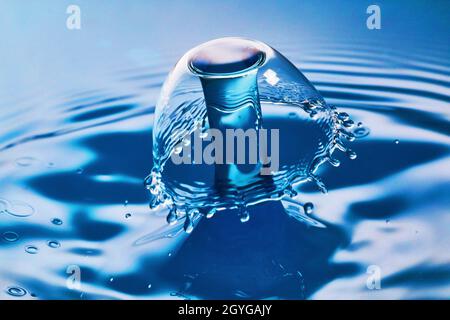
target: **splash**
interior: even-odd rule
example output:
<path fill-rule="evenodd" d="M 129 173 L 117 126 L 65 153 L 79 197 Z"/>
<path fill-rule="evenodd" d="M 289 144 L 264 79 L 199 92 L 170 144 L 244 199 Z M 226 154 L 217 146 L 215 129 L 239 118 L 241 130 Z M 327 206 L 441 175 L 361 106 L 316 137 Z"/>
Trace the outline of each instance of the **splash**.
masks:
<path fill-rule="evenodd" d="M 201 216 L 211 218 L 216 212 L 229 209 L 237 209 L 242 223 L 250 220 L 247 207 L 266 201 L 282 201 L 287 214 L 300 221 L 319 227 L 324 226 L 309 216 L 311 212 L 310 204 L 303 205 L 297 199 L 297 185 L 312 181 L 323 193 L 328 191 L 317 173 L 318 167 L 327 162 L 336 168 L 341 163 L 332 155 L 337 150 L 346 153 L 349 159 L 355 159 L 357 154 L 345 145 L 368 132 L 362 125 L 357 126 L 347 113 L 338 111 L 334 106 L 328 105 L 302 73 L 276 50 L 260 42 L 238 38 L 225 38 L 211 41 L 192 49 L 181 58 L 164 83 L 156 109 L 153 133 L 154 167 L 144 183 L 151 194 L 150 208 L 164 205 L 169 209 L 167 220 L 171 225 L 184 220 L 184 230 L 190 233 Z M 278 130 L 280 143 L 277 147 L 279 166 L 267 175 L 261 174 L 261 169 L 268 165 L 262 156 L 256 164 L 230 162 L 210 164 L 200 163 L 194 159 L 187 164 L 173 162 L 171 156 L 183 154 L 188 157 L 201 148 L 211 129 L 221 132 L 232 129 L 249 130 Z M 257 141 L 257 148 L 267 147 L 268 141 Z M 249 152 L 249 143 L 241 145 Z M 214 150 L 215 156 L 223 150 Z"/>

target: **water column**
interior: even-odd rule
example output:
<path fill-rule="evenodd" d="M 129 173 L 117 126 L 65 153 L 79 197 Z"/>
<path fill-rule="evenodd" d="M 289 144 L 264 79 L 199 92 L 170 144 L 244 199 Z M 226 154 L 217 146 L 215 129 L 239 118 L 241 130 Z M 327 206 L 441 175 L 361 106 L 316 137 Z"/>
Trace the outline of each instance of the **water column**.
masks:
<path fill-rule="evenodd" d="M 226 129 L 255 129 L 254 134 L 261 128 L 261 108 L 259 100 L 257 81 L 258 67 L 264 62 L 265 56 L 263 52 L 254 46 L 248 41 L 243 40 L 230 43 L 211 44 L 200 49 L 193 57 L 190 63 L 191 70 L 198 75 L 201 81 L 207 109 L 207 115 L 210 127 L 221 131 L 224 139 L 223 148 L 224 164 L 215 164 L 215 171 L 216 189 L 225 188 L 230 185 L 237 186 L 246 185 L 251 177 L 257 175 L 261 165 L 249 163 L 249 153 L 251 149 L 247 143 L 244 150 L 238 150 L 234 142 L 234 163 L 226 163 Z M 245 164 L 236 164 L 237 152 L 245 152 Z M 257 145 L 255 150 L 259 150 Z"/>

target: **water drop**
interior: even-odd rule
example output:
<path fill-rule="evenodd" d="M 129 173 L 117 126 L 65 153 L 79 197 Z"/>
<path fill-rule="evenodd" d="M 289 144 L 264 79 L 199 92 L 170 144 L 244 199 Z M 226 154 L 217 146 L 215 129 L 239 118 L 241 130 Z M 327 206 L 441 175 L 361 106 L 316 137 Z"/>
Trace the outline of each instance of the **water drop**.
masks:
<path fill-rule="evenodd" d="M 148 284 L 147 288 L 150 289 L 152 286 L 152 284 Z"/>
<path fill-rule="evenodd" d="M 307 214 L 312 214 L 313 212 L 314 207 L 313 203 L 309 202 L 308 202 L 303 205 L 304 211 Z"/>
<path fill-rule="evenodd" d="M 115 281 L 114 280 L 114 278 L 112 277 L 108 280 L 111 282 Z"/>
<path fill-rule="evenodd" d="M 242 211 L 240 215 L 240 221 L 243 223 L 245 223 L 249 221 L 250 217 L 250 216 L 249 212 L 246 209 L 242 210 Z"/>
<path fill-rule="evenodd" d="M 347 151 L 347 154 L 349 158 L 349 159 L 353 160 L 357 158 L 357 154 L 353 151 L 350 149 Z"/>
<path fill-rule="evenodd" d="M 394 141 L 395 144 L 399 144 L 400 141 L 397 139 L 395 140 Z"/>
<path fill-rule="evenodd" d="M 18 240 L 19 238 L 18 234 L 14 232 L 10 231 L 5 231 L 2 236 L 5 241 L 10 242 L 14 242 Z"/>
<path fill-rule="evenodd" d="M 217 210 L 216 208 L 213 208 L 209 210 L 206 215 L 206 219 L 207 217 L 208 219 L 213 217 L 215 214 Z"/>
<path fill-rule="evenodd" d="M 32 206 L 25 202 L 21 201 L 8 201 L 7 204 L 6 210 L 3 210 L 7 213 L 14 216 L 19 217 L 27 217 L 32 215 L 35 213 L 35 209 Z"/>
<path fill-rule="evenodd" d="M 55 240 L 50 240 L 52 241 L 48 241 L 47 243 L 50 248 L 59 248 L 61 246 L 59 242 Z"/>
<path fill-rule="evenodd" d="M 18 166 L 25 167 L 31 166 L 36 160 L 35 158 L 31 157 L 21 157 L 16 159 L 16 163 Z"/>
<path fill-rule="evenodd" d="M 124 207 L 126 207 L 128 205 L 129 201 L 127 200 L 125 200 L 124 203 Z"/>
<path fill-rule="evenodd" d="M 52 224 L 57 225 L 58 225 L 58 226 L 63 224 L 63 221 L 61 219 L 57 218 L 54 218 L 51 220 Z"/>
<path fill-rule="evenodd" d="M 339 120 L 345 121 L 349 119 L 349 117 L 348 113 L 344 112 L 339 112 L 337 116 Z"/>
<path fill-rule="evenodd" d="M 78 168 L 76 171 L 77 174 L 82 174 L 83 173 L 83 169 L 82 168 Z"/>
<path fill-rule="evenodd" d="M 8 287 L 6 290 L 7 293 L 12 296 L 17 297 L 21 297 L 26 295 L 27 293 L 28 292 L 24 289 L 20 287 L 15 286 L 13 287 Z"/>
<path fill-rule="evenodd" d="M 168 256 L 171 257 L 172 255 L 171 251 L 170 253 L 169 251 Z"/>
<path fill-rule="evenodd" d="M 368 128 L 364 127 L 358 127 L 353 130 L 353 134 L 358 138 L 362 138 L 366 136 L 370 133 L 370 130 Z"/>
<path fill-rule="evenodd" d="M 25 251 L 30 254 L 37 254 L 39 250 L 36 246 L 32 245 L 29 245 L 25 247 Z"/>
<path fill-rule="evenodd" d="M 126 219 L 130 218 L 132 216 L 131 213 L 126 213 L 125 216 Z"/>

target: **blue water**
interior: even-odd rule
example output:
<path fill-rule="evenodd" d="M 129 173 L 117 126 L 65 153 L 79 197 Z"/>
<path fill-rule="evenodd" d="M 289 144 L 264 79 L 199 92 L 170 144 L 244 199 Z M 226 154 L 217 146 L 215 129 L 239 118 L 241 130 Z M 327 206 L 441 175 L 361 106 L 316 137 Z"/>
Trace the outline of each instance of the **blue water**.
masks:
<path fill-rule="evenodd" d="M 65 28 L 66 7 L 71 3 L 46 1 L 26 5 L 7 0 L 1 4 L 0 97 L 0 299 L 153 299 L 157 298 L 180 299 L 225 298 L 364 299 L 448 298 L 450 294 L 449 215 L 449 157 L 450 45 L 448 41 L 449 2 L 428 3 L 424 1 L 379 2 L 382 12 L 382 30 L 368 30 L 365 24 L 367 3 L 330 1 L 318 7 L 314 2 L 257 2 L 196 4 L 188 0 L 166 4 L 134 1 L 131 6 L 81 0 L 82 30 L 70 31 Z M 228 35 L 245 36 L 271 44 L 297 65 L 328 102 L 370 128 L 370 135 L 351 144 L 358 157 L 351 161 L 342 153 L 340 167 L 324 166 L 320 174 L 329 192 L 324 196 L 313 183 L 302 186 L 301 199 L 315 204 L 312 217 L 326 228 L 318 228 L 298 221 L 281 212 L 280 203 L 272 202 L 249 208 L 251 219 L 245 224 L 228 214 L 217 214 L 211 219 L 203 219 L 190 235 L 167 228 L 165 210 L 150 210 L 143 180 L 152 167 L 152 127 L 155 103 L 166 74 L 186 50 L 204 41 Z M 75 265 L 81 269 L 81 288 L 74 290 L 66 286 L 67 267 Z M 370 264 L 381 269 L 381 290 L 369 290 L 366 286 Z"/>

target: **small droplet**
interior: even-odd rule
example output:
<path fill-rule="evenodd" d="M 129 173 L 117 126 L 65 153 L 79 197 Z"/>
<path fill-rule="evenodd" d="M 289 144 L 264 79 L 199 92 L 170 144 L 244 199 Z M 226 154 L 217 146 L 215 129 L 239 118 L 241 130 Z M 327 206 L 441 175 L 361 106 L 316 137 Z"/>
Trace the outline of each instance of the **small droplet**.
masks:
<path fill-rule="evenodd" d="M 25 251 L 30 254 L 37 254 L 39 250 L 36 246 L 32 245 L 29 245 L 25 247 Z"/>
<path fill-rule="evenodd" d="M 247 210 L 243 210 L 240 215 L 240 221 L 243 223 L 245 223 L 249 221 L 250 217 L 250 215 L 248 211 Z"/>
<path fill-rule="evenodd" d="M 108 280 L 111 282 L 115 281 L 114 280 L 114 278 L 112 277 Z"/>
<path fill-rule="evenodd" d="M 18 166 L 25 167 L 31 166 L 36 160 L 35 158 L 31 157 L 21 157 L 16 159 L 16 163 Z"/>
<path fill-rule="evenodd" d="M 171 251 L 170 253 L 169 251 L 168 256 L 171 257 L 172 255 Z"/>
<path fill-rule="evenodd" d="M 53 218 L 51 221 L 54 225 L 58 225 L 58 226 L 63 224 L 63 221 L 61 219 L 57 218 Z"/>
<path fill-rule="evenodd" d="M 175 155 L 176 154 L 177 155 L 181 153 L 183 148 L 182 147 L 181 145 L 176 145 L 178 146 L 175 146 L 173 151 Z"/>
<path fill-rule="evenodd" d="M 152 284 L 148 284 L 147 288 L 150 289 L 152 286 Z"/>
<path fill-rule="evenodd" d="M 183 145 L 185 146 L 189 146 L 191 143 L 190 139 L 183 139 Z"/>
<path fill-rule="evenodd" d="M 76 171 L 77 174 L 82 174 L 84 170 L 82 168 L 78 168 Z"/>
<path fill-rule="evenodd" d="M 397 139 L 395 140 L 394 141 L 395 144 L 399 144 L 400 141 Z"/>
<path fill-rule="evenodd" d="M 128 204 L 129 203 L 128 200 L 125 200 L 124 202 L 124 206 L 125 208 Z"/>
<path fill-rule="evenodd" d="M 353 160 L 357 158 L 357 154 L 353 151 L 350 149 L 347 151 L 347 154 L 349 158 L 349 159 Z"/>
<path fill-rule="evenodd" d="M 27 293 L 28 292 L 24 289 L 20 287 L 8 287 L 6 291 L 9 295 L 17 297 L 21 297 L 26 295 Z"/>
<path fill-rule="evenodd" d="M 353 130 L 353 134 L 358 138 L 362 138 L 366 136 L 370 133 L 370 130 L 368 128 L 364 127 L 357 127 L 357 128 Z"/>
<path fill-rule="evenodd" d="M 349 119 L 349 115 L 345 112 L 339 112 L 337 116 L 339 120 L 345 121 Z"/>
<path fill-rule="evenodd" d="M 5 231 L 2 236 L 5 241 L 9 242 L 13 242 L 17 241 L 19 237 L 17 233 L 10 231 Z"/>
<path fill-rule="evenodd" d="M 132 216 L 131 213 L 126 213 L 125 216 L 126 219 L 130 218 Z"/>
<path fill-rule="evenodd" d="M 358 122 L 357 125 L 357 127 L 362 127 L 363 125 L 363 123 L 362 122 Z"/>
<path fill-rule="evenodd" d="M 312 214 L 313 212 L 314 207 L 313 203 L 309 202 L 308 202 L 303 205 L 304 211 L 307 214 Z"/>
<path fill-rule="evenodd" d="M 48 246 L 51 248 L 59 248 L 61 246 L 59 242 L 55 240 L 51 240 L 47 242 Z"/>
<path fill-rule="evenodd" d="M 8 203 L 5 212 L 11 215 L 18 217 L 27 217 L 32 215 L 35 213 L 35 209 L 32 206 L 25 202 L 21 201 L 8 201 Z"/>
<path fill-rule="evenodd" d="M 207 212 L 206 217 L 207 219 L 208 217 L 208 219 L 213 217 L 215 214 L 217 210 L 215 209 L 217 208 L 212 208 L 214 209 L 211 209 Z"/>

